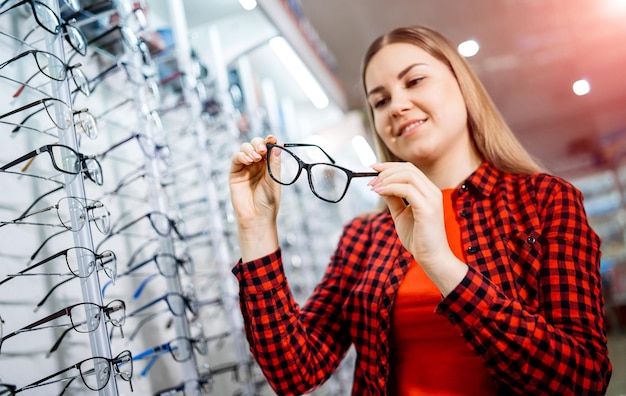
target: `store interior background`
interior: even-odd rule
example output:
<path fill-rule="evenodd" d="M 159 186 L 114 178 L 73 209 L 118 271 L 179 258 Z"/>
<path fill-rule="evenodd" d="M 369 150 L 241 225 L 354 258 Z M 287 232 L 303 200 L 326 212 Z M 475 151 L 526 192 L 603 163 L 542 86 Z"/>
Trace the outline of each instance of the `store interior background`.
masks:
<path fill-rule="evenodd" d="M 626 395 L 626 212 L 625 208 L 626 100 L 626 1 L 618 0 L 389 1 L 359 0 L 261 0 L 257 3 L 233 0 L 116 0 L 94 12 L 83 12 L 74 24 L 90 38 L 122 23 L 147 45 L 149 57 L 115 30 L 90 44 L 85 55 L 77 55 L 61 35 L 56 37 L 37 27 L 28 3 L 0 15 L 0 63 L 28 50 L 44 50 L 81 69 L 91 82 L 91 95 L 76 92 L 73 80 L 53 81 L 40 74 L 32 55 L 0 67 L 0 86 L 7 99 L 0 101 L 0 115 L 47 97 L 59 98 L 76 110 L 85 109 L 97 119 L 98 136 L 85 137 L 80 126 L 57 129 L 51 121 L 60 113 L 59 105 L 34 113 L 41 105 L 0 118 L 0 166 L 44 145 L 60 143 L 97 159 L 102 168 L 102 186 L 85 177 L 57 173 L 43 152 L 23 172 L 21 163 L 1 173 L 0 222 L 32 215 L 1 227 L 0 311 L 4 336 L 72 304 L 88 301 L 103 305 L 120 298 L 125 304 L 124 338 L 105 316 L 96 330 L 81 334 L 70 330 L 54 352 L 48 353 L 71 319 L 63 314 L 38 330 L 20 332 L 3 342 L 0 349 L 0 382 L 23 387 L 93 356 L 115 357 L 126 349 L 133 355 L 133 394 L 149 395 L 185 384 L 203 383 L 205 394 L 273 395 L 250 358 L 237 305 L 237 290 L 230 269 L 238 258 L 226 179 L 231 157 L 242 141 L 272 133 L 282 141 L 318 143 L 342 166 L 364 172 L 374 160 L 367 144 L 371 139 L 364 115 L 359 71 L 362 54 L 370 41 L 393 27 L 422 23 L 442 31 L 455 43 L 475 39 L 481 50 L 468 59 L 521 142 L 549 169 L 582 189 L 591 223 L 603 239 L 602 271 L 606 287 L 610 350 L 615 369 L 608 395 Z M 314 197 L 303 179 L 285 188 L 279 223 L 288 279 L 299 303 L 304 302 L 323 271 L 345 221 L 377 204 L 375 196 L 365 187 L 366 180 L 355 180 L 343 201 L 330 205 Z M 68 273 L 62 255 L 21 276 L 19 271 L 65 249 L 78 246 L 115 254 L 118 276 L 113 285 L 103 269 L 81 278 L 45 274 Z M 86 211 L 89 221 L 77 232 L 61 232 L 55 209 L 34 213 L 76 196 L 69 218 L 74 226 L 80 220 L 76 206 L 105 205 L 112 229 L 102 234 L 91 210 Z M 285 66 L 274 49 L 284 44 L 293 49 L 327 99 L 310 98 L 311 88 L 302 88 L 305 75 L 292 76 L 295 65 Z M 349 355 L 340 369 L 315 395 L 349 395 L 353 357 Z M 180 337 L 204 341 L 207 350 L 193 352 L 185 361 L 176 361 L 164 345 Z M 30 389 L 23 394 L 58 394 L 69 382 L 68 394 L 89 394 L 79 378 Z M 131 394 L 128 381 L 113 375 L 98 393 L 105 395 Z M 145 215 L 160 212 L 174 221 L 159 235 Z M 61 16 L 70 13 L 62 0 L 40 0 Z M 571 85 L 583 78 L 591 85 L 588 95 L 575 96 Z M 179 293 L 197 299 L 194 313 L 172 297 Z M 315 161 L 316 152 L 301 152 L 302 157 Z M 40 308 L 34 308 L 50 290 L 54 290 Z M 85 271 L 85 258 L 77 258 L 81 273 Z M 75 123 L 85 119 L 85 112 L 74 116 Z M 127 370 L 131 363 L 119 363 L 119 371 Z M 98 1 L 80 0 L 82 8 Z M 1 13 L 17 1 L 0 6 Z M 74 368 L 63 375 L 79 375 Z"/>

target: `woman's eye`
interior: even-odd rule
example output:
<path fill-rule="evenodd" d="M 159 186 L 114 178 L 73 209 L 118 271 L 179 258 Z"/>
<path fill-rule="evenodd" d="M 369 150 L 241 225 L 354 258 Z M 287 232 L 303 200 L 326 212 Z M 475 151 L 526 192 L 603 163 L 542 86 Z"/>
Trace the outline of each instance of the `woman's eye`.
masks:
<path fill-rule="evenodd" d="M 424 78 L 423 77 L 419 77 L 417 78 L 413 78 L 409 80 L 408 81 L 406 85 L 408 86 L 406 87 L 411 87 L 416 85 L 420 83 Z"/>
<path fill-rule="evenodd" d="M 374 101 L 372 107 L 375 108 L 379 108 L 383 106 L 387 103 L 387 99 L 386 98 L 382 98 Z"/>

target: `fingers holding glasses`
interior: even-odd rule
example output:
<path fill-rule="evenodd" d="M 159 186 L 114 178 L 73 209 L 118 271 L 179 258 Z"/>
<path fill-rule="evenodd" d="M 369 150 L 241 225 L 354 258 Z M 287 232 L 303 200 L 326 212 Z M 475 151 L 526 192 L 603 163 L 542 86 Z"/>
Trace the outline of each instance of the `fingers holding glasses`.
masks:
<path fill-rule="evenodd" d="M 264 139 L 259 137 L 254 138 L 249 142 L 245 142 L 240 145 L 240 150 L 233 156 L 233 165 L 237 164 L 242 165 L 250 165 L 254 163 L 259 162 L 264 159 L 267 152 L 266 143 L 276 143 L 277 139 L 273 135 L 268 135 L 268 137 Z"/>

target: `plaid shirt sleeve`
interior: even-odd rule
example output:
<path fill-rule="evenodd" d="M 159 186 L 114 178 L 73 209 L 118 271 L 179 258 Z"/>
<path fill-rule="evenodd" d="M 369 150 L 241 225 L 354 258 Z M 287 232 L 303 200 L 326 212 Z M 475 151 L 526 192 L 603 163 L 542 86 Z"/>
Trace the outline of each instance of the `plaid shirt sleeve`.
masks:
<path fill-rule="evenodd" d="M 268 256 L 246 263 L 238 262 L 233 271 L 240 284 L 240 307 L 242 311 L 246 333 L 251 352 L 264 373 L 271 387 L 280 395 L 298 395 L 309 392 L 326 381 L 338 366 L 350 346 L 349 332 L 342 328 L 345 322 L 339 319 L 342 304 L 336 300 L 341 298 L 338 292 L 340 273 L 329 269 L 314 293 L 314 297 L 305 309 L 301 309 L 292 297 L 283 269 L 280 249 Z"/>
<path fill-rule="evenodd" d="M 514 274 L 521 289 L 537 293 L 537 308 L 533 309 L 505 293 L 496 284 L 499 274 L 482 272 L 471 265 L 467 276 L 457 288 L 443 300 L 437 308 L 439 314 L 446 315 L 484 362 L 488 369 L 501 385 L 500 394 L 563 395 L 604 395 L 611 375 L 611 369 L 606 344 L 601 277 L 599 272 L 600 254 L 600 240 L 587 223 L 580 192 L 566 182 L 555 182 L 555 177 L 537 180 L 534 199 L 528 198 L 527 205 L 535 205 L 540 222 L 537 249 L 526 252 L 531 256 L 523 258 L 526 262 L 539 262 L 531 274 Z"/>

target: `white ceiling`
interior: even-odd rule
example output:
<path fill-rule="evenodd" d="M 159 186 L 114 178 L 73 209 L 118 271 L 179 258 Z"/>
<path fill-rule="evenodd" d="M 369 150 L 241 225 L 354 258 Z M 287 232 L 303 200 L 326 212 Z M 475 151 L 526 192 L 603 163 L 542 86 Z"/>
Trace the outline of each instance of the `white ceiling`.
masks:
<path fill-rule="evenodd" d="M 368 44 L 376 37 L 394 27 L 421 24 L 437 28 L 456 43 L 472 38 L 481 44 L 481 52 L 469 60 L 509 123 L 529 150 L 554 172 L 567 175 L 579 169 L 591 169 L 600 154 L 614 158 L 614 152 L 626 152 L 626 0 L 386 0 L 300 0 L 299 4 L 304 15 L 335 58 L 337 76 L 346 96 L 348 109 L 363 109 L 359 73 L 361 58 Z M 252 40 L 257 36 L 252 24 L 234 22 L 243 11 L 237 0 L 184 0 L 188 23 L 191 28 L 220 21 L 231 21 L 234 41 Z M 583 98 L 572 95 L 571 84 L 579 78 L 588 78 L 592 87 L 591 93 Z M 279 0 L 258 0 L 261 5 Z M 157 5 L 167 0 L 150 0 Z"/>

